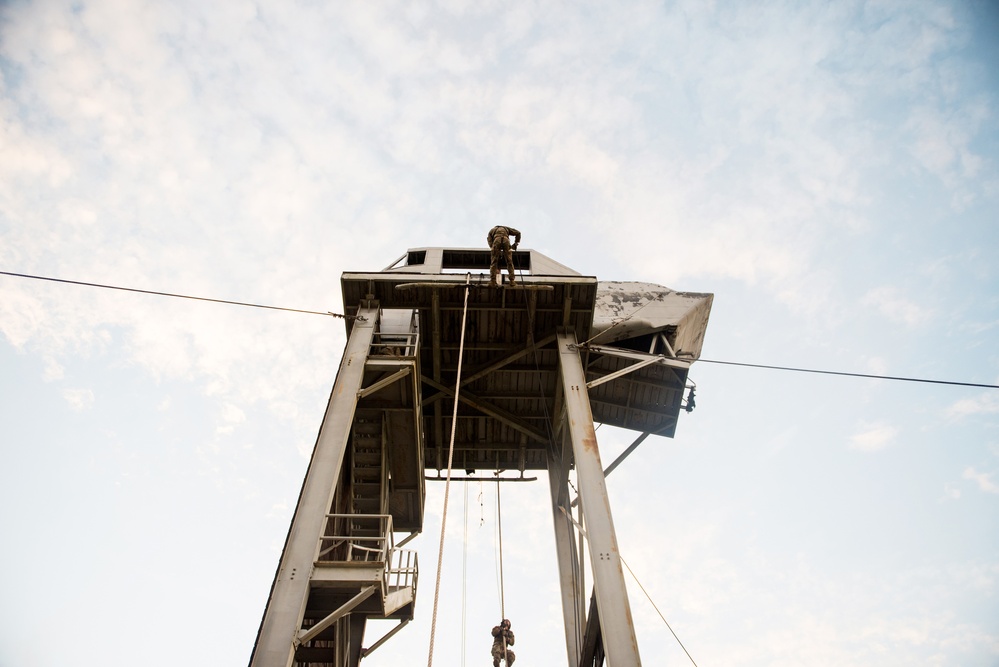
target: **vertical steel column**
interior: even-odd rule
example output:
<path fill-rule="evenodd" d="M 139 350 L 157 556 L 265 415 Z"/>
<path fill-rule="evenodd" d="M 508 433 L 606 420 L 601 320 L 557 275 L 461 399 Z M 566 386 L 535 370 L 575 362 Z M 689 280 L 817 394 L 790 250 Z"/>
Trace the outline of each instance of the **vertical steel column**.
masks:
<path fill-rule="evenodd" d="M 569 667 L 578 667 L 584 630 L 584 618 L 581 604 L 584 594 L 578 573 L 580 572 L 574 538 L 575 534 L 574 526 L 566 512 L 570 512 L 567 481 L 569 466 L 564 448 L 561 456 L 549 453 L 547 462 L 552 508 L 565 631 L 565 636 Z"/>
<path fill-rule="evenodd" d="M 290 667 L 294 658 L 294 641 L 300 629 L 309 594 L 310 578 L 326 516 L 329 511 L 341 470 L 357 402 L 357 393 L 362 387 L 365 363 L 369 353 L 378 319 L 378 307 L 360 307 L 345 349 L 292 522 L 250 663 L 250 667 Z"/>
<path fill-rule="evenodd" d="M 576 337 L 571 329 L 560 330 L 557 336 L 560 371 L 566 408 L 566 419 L 573 446 L 581 506 L 586 526 L 601 632 L 608 661 L 614 667 L 640 667 L 641 663 L 610 507 L 603 471 L 597 444 L 583 366 L 576 345 Z"/>

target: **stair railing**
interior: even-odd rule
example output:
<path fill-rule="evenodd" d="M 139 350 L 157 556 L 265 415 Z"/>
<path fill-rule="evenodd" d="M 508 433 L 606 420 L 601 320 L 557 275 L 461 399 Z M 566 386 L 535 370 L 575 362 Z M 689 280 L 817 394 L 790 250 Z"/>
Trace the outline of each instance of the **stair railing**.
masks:
<path fill-rule="evenodd" d="M 411 586 L 415 597 L 418 575 L 418 558 L 415 550 L 395 548 L 391 514 L 353 514 L 327 513 L 326 518 L 326 527 L 319 541 L 316 560 L 322 562 L 365 563 L 382 565 L 382 595 Z"/>

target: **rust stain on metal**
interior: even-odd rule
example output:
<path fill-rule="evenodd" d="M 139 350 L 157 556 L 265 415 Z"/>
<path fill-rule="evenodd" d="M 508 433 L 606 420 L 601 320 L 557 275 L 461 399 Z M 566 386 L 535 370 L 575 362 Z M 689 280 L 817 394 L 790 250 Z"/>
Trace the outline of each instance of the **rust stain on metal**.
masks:
<path fill-rule="evenodd" d="M 582 443 L 585 450 L 590 451 L 598 451 L 596 438 L 588 436 L 583 438 L 582 439 Z"/>

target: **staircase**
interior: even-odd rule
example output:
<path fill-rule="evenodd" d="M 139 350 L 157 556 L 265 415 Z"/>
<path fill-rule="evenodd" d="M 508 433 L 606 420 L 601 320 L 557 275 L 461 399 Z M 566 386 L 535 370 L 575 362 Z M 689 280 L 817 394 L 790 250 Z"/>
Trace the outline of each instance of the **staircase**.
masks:
<path fill-rule="evenodd" d="M 355 514 L 385 514 L 388 506 L 388 469 L 385 458 L 384 435 L 384 425 L 381 413 L 357 414 L 353 424 L 351 442 L 351 456 L 352 460 L 350 494 L 351 512 Z"/>

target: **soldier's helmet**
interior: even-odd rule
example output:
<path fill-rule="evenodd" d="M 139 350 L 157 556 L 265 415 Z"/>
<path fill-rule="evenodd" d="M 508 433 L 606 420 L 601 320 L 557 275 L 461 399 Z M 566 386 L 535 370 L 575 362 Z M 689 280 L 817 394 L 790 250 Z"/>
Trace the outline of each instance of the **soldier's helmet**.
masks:
<path fill-rule="evenodd" d="M 511 627 L 511 622 L 507 619 L 503 619 L 500 625 L 507 628 Z"/>

